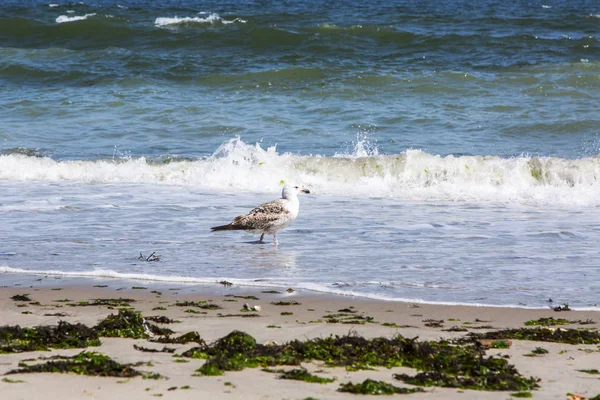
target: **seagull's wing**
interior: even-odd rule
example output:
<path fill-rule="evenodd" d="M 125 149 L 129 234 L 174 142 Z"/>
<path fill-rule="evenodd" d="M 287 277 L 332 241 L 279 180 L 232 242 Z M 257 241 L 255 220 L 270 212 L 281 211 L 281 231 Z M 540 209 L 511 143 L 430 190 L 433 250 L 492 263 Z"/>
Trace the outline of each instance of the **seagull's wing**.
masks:
<path fill-rule="evenodd" d="M 282 219 L 286 219 L 290 217 L 290 212 L 285 205 L 285 200 L 280 199 L 265 203 L 253 209 L 247 214 L 236 217 L 231 224 L 234 229 L 250 229 L 263 230 L 270 226 L 274 222 L 278 221 Z"/>

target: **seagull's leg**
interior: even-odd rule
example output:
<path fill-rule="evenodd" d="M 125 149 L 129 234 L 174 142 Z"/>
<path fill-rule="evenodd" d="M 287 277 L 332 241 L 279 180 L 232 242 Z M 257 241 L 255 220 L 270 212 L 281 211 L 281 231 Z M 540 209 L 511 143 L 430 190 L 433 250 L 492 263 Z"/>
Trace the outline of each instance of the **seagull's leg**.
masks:
<path fill-rule="evenodd" d="M 263 240 L 264 236 L 264 232 L 263 232 L 260 237 L 259 242 L 260 243 L 264 243 Z"/>
<path fill-rule="evenodd" d="M 278 245 L 278 240 L 276 234 L 274 234 L 273 236 L 274 238 L 274 242 L 273 240 L 274 245 Z"/>

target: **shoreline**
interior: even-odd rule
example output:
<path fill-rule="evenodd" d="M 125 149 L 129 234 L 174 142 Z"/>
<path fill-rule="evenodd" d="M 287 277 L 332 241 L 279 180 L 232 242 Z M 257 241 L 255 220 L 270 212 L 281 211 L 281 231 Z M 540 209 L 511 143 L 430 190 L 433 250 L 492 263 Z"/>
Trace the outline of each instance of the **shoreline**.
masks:
<path fill-rule="evenodd" d="M 101 285 L 105 285 L 114 290 L 126 290 L 132 287 L 141 286 L 164 291 L 179 285 L 179 291 L 183 293 L 189 293 L 222 294 L 226 292 L 243 292 L 249 294 L 255 294 L 267 290 L 286 291 L 289 287 L 278 285 L 251 285 L 235 282 L 230 282 L 225 280 L 221 281 L 217 278 L 212 282 L 188 282 L 135 278 L 113 277 L 106 276 L 68 275 L 56 273 L 28 272 L 24 273 L 20 272 L 0 271 L 0 279 L 5 282 L 0 288 L 20 287 L 25 288 L 29 286 L 46 287 L 64 286 L 72 287 Z M 371 297 L 366 294 L 351 294 L 337 293 L 301 288 L 293 288 L 296 295 L 323 297 L 382 302 L 387 303 L 406 303 L 446 307 L 475 307 L 509 309 L 540 310 L 550 310 L 554 307 L 569 305 L 565 303 L 548 302 L 546 307 L 519 305 L 476 304 L 456 302 L 437 302 L 418 299 L 392 299 L 381 297 Z M 600 312 L 600 305 L 580 306 L 569 306 L 572 311 L 593 311 Z"/>
<path fill-rule="evenodd" d="M 0 288 L 0 319 L 2 325 L 29 327 L 55 325 L 59 320 L 93 326 L 120 308 L 90 304 L 96 299 L 129 299 L 133 308 L 144 316 L 164 316 L 181 322 L 167 325 L 178 336 L 194 330 L 209 344 L 237 329 L 253 336 L 258 343 L 285 343 L 333 336 L 357 335 L 369 339 L 380 337 L 391 338 L 397 335 L 422 340 L 459 339 L 467 334 L 506 329 L 524 328 L 526 322 L 543 318 L 566 319 L 574 323 L 559 327 L 597 330 L 600 323 L 600 311 L 561 311 L 473 306 L 446 306 L 430 304 L 404 303 L 297 292 L 266 293 L 272 289 L 255 290 L 239 287 L 220 287 L 207 291 L 197 287 L 198 292 L 156 289 L 150 286 L 104 287 L 96 281 L 83 285 L 68 285 L 56 279 L 53 286 L 44 281 L 24 282 L 22 286 Z M 121 384 L 124 379 L 44 373 L 5 375 L 0 386 L 9 398 L 45 398 L 35 394 L 43 384 L 46 397 L 51 393 L 67 399 L 81 398 L 85 393 L 92 393 L 94 398 L 157 397 L 184 399 L 200 395 L 227 398 L 301 399 L 311 397 L 321 399 L 353 398 L 357 395 L 336 392 L 341 383 L 362 381 L 367 378 L 385 381 L 396 386 L 406 386 L 391 377 L 396 372 L 415 374 L 415 370 L 404 367 L 351 371 L 338 367 L 325 367 L 319 362 L 302 363 L 304 367 L 323 376 L 336 378 L 335 383 L 321 384 L 283 380 L 258 368 L 247 368 L 242 371 L 228 371 L 222 376 L 194 376 L 204 361 L 195 359 L 176 362 L 172 354 L 139 352 L 133 345 L 156 349 L 166 346 L 140 339 L 108 338 L 101 337 L 102 346 L 86 349 L 107 355 L 122 363 L 147 362 L 142 369 L 169 378 L 152 381 L 134 377 Z M 506 355 L 522 376 L 540 377 L 540 389 L 531 391 L 534 398 L 565 398 L 567 392 L 593 397 L 598 394 L 598 377 L 580 372 L 597 368 L 600 361 L 600 346 L 514 340 L 508 349 L 489 349 L 485 354 L 496 356 Z M 425 393 L 410 394 L 417 398 L 480 399 L 507 399 L 511 392 L 479 391 L 425 386 Z M 76 355 L 84 350 L 80 348 L 39 352 L 0 354 L 0 375 L 16 368 L 25 359 L 58 355 Z M 203 301 L 219 306 L 215 311 L 180 305 Z M 348 322 L 341 316 L 344 309 L 363 319 Z M 533 357 L 526 355 L 538 347 L 546 349 L 549 353 Z M 176 349 L 176 354 L 190 348 L 194 344 L 168 345 Z M 245 302 L 251 307 L 260 306 L 261 312 L 244 312 Z M 29 295 L 30 301 L 14 301 L 11 296 Z M 299 303 L 294 305 L 275 305 L 279 301 Z"/>

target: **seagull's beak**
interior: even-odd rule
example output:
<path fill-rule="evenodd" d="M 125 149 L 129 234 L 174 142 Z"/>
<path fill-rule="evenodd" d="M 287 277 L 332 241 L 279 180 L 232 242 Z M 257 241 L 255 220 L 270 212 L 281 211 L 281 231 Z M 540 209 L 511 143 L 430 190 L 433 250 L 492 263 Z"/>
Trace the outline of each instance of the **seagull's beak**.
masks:
<path fill-rule="evenodd" d="M 310 194 L 310 191 L 307 189 L 302 189 L 301 192 L 303 193 Z"/>

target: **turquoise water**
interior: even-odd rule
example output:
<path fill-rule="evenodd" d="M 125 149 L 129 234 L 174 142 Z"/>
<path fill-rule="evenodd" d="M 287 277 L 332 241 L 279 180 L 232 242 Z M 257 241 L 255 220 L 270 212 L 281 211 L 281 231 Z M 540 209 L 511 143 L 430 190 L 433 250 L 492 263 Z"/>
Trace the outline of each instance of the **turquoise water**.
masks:
<path fill-rule="evenodd" d="M 0 14 L 0 269 L 13 273 L 33 272 L 212 283 L 220 278 L 248 285 L 296 286 L 325 292 L 417 301 L 545 307 L 548 297 L 584 308 L 598 303 L 598 256 L 600 188 L 600 118 L 600 5 L 590 1 L 553 1 L 506 4 L 492 1 L 478 2 L 264 2 L 106 1 L 76 3 L 3 1 Z M 280 246 L 248 244 L 255 238 L 238 233 L 211 234 L 208 229 L 279 195 L 283 181 L 306 185 L 313 194 L 301 199 L 300 219 L 280 235 Z M 159 263 L 137 263 L 139 252 L 162 254 Z"/>

